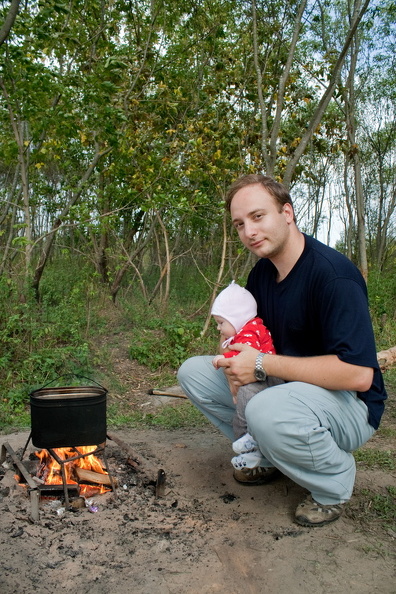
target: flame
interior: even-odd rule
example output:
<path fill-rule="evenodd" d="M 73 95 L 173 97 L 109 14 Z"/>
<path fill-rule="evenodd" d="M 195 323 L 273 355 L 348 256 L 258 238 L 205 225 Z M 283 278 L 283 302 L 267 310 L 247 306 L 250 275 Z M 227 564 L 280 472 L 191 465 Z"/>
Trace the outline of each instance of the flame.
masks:
<path fill-rule="evenodd" d="M 73 460 L 69 463 L 63 465 L 65 472 L 66 484 L 78 485 L 78 478 L 76 474 L 76 468 L 82 468 L 100 474 L 108 475 L 108 473 L 104 470 L 100 461 L 93 453 L 97 449 L 96 446 L 81 446 L 77 448 L 66 447 L 62 448 L 55 448 L 53 450 L 60 460 L 68 460 L 74 458 L 78 455 L 84 455 L 84 457 Z M 41 463 L 36 476 L 42 480 L 48 485 L 63 484 L 61 465 L 51 455 L 47 450 L 45 449 L 35 452 Z M 90 497 L 95 494 L 101 494 L 110 490 L 103 485 L 89 485 L 79 484 L 80 495 Z"/>

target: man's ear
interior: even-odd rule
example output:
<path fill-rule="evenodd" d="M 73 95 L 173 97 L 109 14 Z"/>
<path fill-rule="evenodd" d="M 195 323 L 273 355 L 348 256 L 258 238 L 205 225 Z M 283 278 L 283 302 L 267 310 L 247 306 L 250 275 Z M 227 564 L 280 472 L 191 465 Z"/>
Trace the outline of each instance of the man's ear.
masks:
<path fill-rule="evenodd" d="M 294 219 L 294 211 L 292 205 L 288 203 L 287 203 L 283 205 L 283 212 L 285 213 L 286 219 L 288 222 L 292 222 Z"/>

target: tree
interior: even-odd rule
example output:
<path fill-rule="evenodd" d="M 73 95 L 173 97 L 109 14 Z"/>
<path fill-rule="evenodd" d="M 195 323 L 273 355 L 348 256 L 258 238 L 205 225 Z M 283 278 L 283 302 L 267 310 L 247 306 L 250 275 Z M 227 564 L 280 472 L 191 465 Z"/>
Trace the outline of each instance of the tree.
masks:
<path fill-rule="evenodd" d="M 368 43 L 378 33 L 389 42 L 392 10 L 367 11 L 367 1 L 348 18 L 347 2 L 284 0 L 192 0 L 182 3 L 172 0 L 134 0 L 77 2 L 50 0 L 23 4 L 10 32 L 0 49 L 1 71 L 0 116 L 3 132 L 0 141 L 1 213 L 4 229 L 0 241 L 3 248 L 2 271 L 11 275 L 22 269 L 38 295 L 50 256 L 57 260 L 66 249 L 80 254 L 98 274 L 114 301 L 122 287 L 136 281 L 149 302 L 156 297 L 165 305 L 180 266 L 186 264 L 205 274 L 209 293 L 231 275 L 245 274 L 247 265 L 223 220 L 222 201 L 227 186 L 238 173 L 265 170 L 296 189 L 295 204 L 301 226 L 314 234 L 326 220 L 330 226 L 328 200 L 342 188 L 344 174 L 339 155 L 351 153 L 351 141 L 346 140 L 344 101 L 356 31 L 363 51 L 356 52 L 358 76 L 349 75 L 355 83 L 355 141 L 359 146 L 370 256 L 378 248 L 383 262 L 392 238 L 391 145 L 381 141 L 373 125 L 364 130 L 360 109 L 364 106 L 356 84 L 365 73 L 362 56 L 375 54 Z M 353 258 L 356 219 L 355 184 L 347 167 L 344 203 L 350 197 L 348 221 Z M 381 180 L 368 184 L 372 155 L 382 159 Z M 393 83 L 388 58 L 389 95 Z M 381 188 L 379 204 L 373 202 L 377 188 Z M 392 130 L 387 112 L 386 131 Z M 375 97 L 371 87 L 368 103 Z M 384 47 L 383 58 L 391 54 Z"/>

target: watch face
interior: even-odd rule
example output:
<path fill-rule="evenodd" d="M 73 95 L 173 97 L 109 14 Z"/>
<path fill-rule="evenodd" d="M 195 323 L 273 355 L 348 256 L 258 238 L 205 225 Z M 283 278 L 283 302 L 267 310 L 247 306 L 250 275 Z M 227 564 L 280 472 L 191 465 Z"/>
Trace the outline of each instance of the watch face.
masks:
<path fill-rule="evenodd" d="M 256 369 L 255 368 L 254 374 L 257 381 L 265 381 L 266 379 L 266 373 L 264 370 Z"/>

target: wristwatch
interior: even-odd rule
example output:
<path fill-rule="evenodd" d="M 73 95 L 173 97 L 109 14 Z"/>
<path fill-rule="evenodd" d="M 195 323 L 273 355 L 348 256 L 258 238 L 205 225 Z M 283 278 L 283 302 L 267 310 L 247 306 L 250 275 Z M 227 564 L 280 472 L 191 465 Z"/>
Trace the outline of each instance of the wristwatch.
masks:
<path fill-rule="evenodd" d="M 254 374 L 256 380 L 262 382 L 266 380 L 267 376 L 267 374 L 262 365 L 262 360 L 263 358 L 265 353 L 259 353 L 256 358 Z"/>

